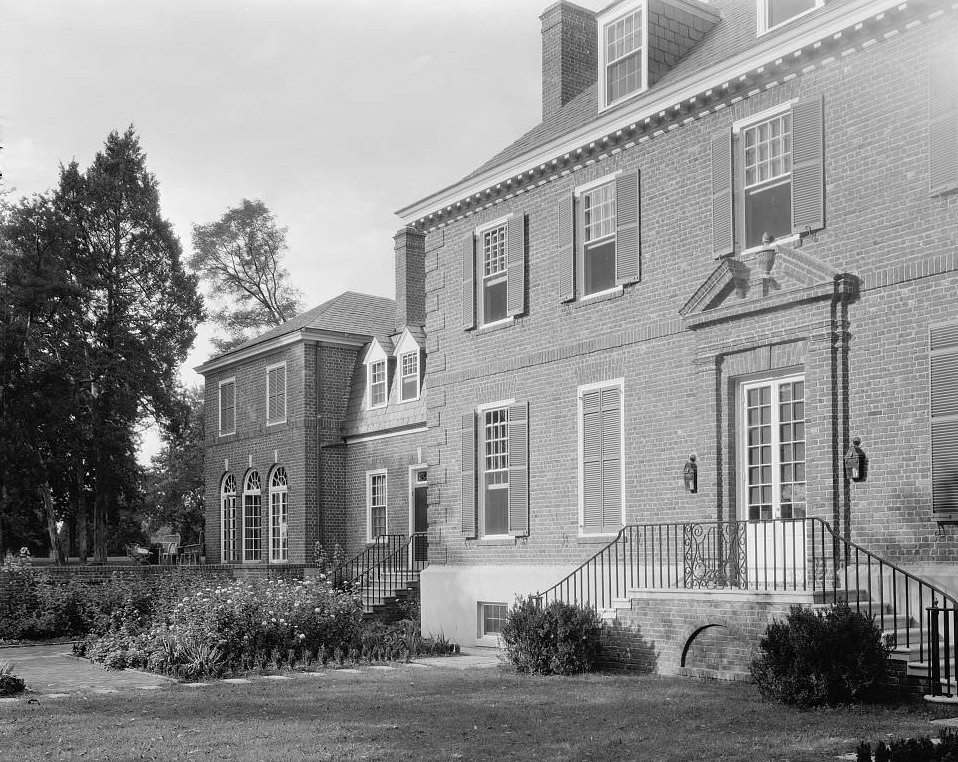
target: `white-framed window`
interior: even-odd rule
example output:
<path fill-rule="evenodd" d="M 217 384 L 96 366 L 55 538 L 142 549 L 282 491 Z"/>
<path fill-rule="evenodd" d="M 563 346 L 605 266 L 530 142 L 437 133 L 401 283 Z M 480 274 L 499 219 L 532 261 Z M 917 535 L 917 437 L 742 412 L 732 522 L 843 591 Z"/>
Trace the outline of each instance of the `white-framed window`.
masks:
<path fill-rule="evenodd" d="M 221 560 L 225 563 L 239 561 L 239 556 L 237 544 L 237 505 L 236 482 L 235 478 L 231 473 L 224 477 L 221 488 Z"/>
<path fill-rule="evenodd" d="M 602 26 L 600 44 L 603 64 L 602 73 L 604 101 L 604 106 L 611 106 L 634 94 L 646 89 L 647 74 L 645 61 L 646 39 L 643 17 L 644 6 L 639 5 Z"/>
<path fill-rule="evenodd" d="M 404 353 L 399 357 L 400 375 L 399 393 L 401 402 L 414 400 L 419 398 L 420 385 L 419 350 Z"/>
<path fill-rule="evenodd" d="M 243 562 L 257 562 L 262 560 L 262 484 L 258 471 L 253 470 L 248 473 L 244 482 L 243 501 Z"/>
<path fill-rule="evenodd" d="M 757 0 L 758 35 L 761 35 L 804 15 L 824 5 L 824 0 Z"/>
<path fill-rule="evenodd" d="M 792 127 L 790 104 L 785 104 L 771 113 L 765 112 L 761 117 L 738 124 L 733 130 L 736 135 L 736 153 L 740 170 L 739 191 L 741 229 L 739 235 L 745 249 L 760 247 L 766 235 L 774 240 L 790 236 L 792 232 Z"/>
<path fill-rule="evenodd" d="M 270 562 L 279 563 L 288 561 L 288 519 L 289 515 L 288 502 L 288 478 L 286 469 L 278 465 L 273 471 L 270 479 L 269 492 L 270 517 L 269 532 Z"/>
<path fill-rule="evenodd" d="M 507 294 L 507 259 L 506 255 L 507 227 L 504 221 L 503 223 L 482 231 L 479 235 L 479 248 L 481 255 L 481 296 L 479 301 L 480 313 L 480 325 L 488 325 L 504 320 L 508 317 L 506 300 Z"/>
<path fill-rule="evenodd" d="M 614 178 L 596 187 L 582 192 L 580 196 L 583 224 L 583 295 L 587 296 L 606 291 L 616 287 L 616 188 Z"/>
<path fill-rule="evenodd" d="M 619 379 L 579 387 L 577 396 L 579 427 L 579 493 L 581 530 L 584 535 L 614 533 L 620 530 L 624 522 L 624 380 Z"/>
<path fill-rule="evenodd" d="M 739 406 L 742 424 L 739 428 L 740 467 L 739 476 L 742 504 L 746 508 L 748 520 L 762 520 L 802 518 L 806 517 L 805 478 L 805 415 L 804 376 L 790 375 L 742 382 L 739 387 Z"/>
<path fill-rule="evenodd" d="M 372 362 L 368 366 L 369 408 L 375 408 L 385 406 L 387 402 L 387 364 L 385 359 Z"/>
<path fill-rule="evenodd" d="M 480 533 L 484 536 L 507 536 L 509 532 L 509 404 L 485 409 L 480 411 L 480 440 L 481 465 L 480 502 Z"/>
<path fill-rule="evenodd" d="M 236 405 L 235 394 L 235 378 L 222 380 L 219 384 L 219 399 L 218 403 L 219 411 L 219 435 L 221 436 L 235 433 L 235 409 Z"/>
<path fill-rule="evenodd" d="M 479 601 L 477 607 L 477 634 L 479 638 L 498 638 L 509 615 L 509 609 L 508 604 L 499 602 L 485 602 Z"/>
<path fill-rule="evenodd" d="M 267 425 L 281 423 L 286 421 L 286 362 L 267 366 Z"/>
<path fill-rule="evenodd" d="M 387 516 L 387 469 L 380 469 L 366 472 L 367 492 L 367 533 L 369 541 L 374 541 L 387 534 L 388 527 Z"/>
<path fill-rule="evenodd" d="M 521 214 L 510 214 L 479 226 L 468 235 L 464 242 L 462 265 L 462 309 L 463 329 L 468 330 L 478 327 L 509 325 L 518 316 L 525 312 L 525 217 Z"/>

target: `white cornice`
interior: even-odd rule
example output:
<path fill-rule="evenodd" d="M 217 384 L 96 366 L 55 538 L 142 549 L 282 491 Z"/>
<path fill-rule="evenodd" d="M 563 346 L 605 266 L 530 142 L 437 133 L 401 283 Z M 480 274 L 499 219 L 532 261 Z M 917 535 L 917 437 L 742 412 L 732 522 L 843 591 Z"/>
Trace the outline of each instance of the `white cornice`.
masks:
<path fill-rule="evenodd" d="M 770 39 L 743 53 L 701 71 L 662 90 L 654 101 L 640 104 L 635 110 L 612 109 L 575 131 L 537 147 L 468 181 L 456 183 L 396 212 L 404 225 L 412 225 L 463 200 L 504 183 L 511 182 L 517 190 L 525 189 L 527 182 L 520 179 L 523 174 L 542 168 L 564 156 L 620 130 L 627 129 L 688 102 L 694 103 L 698 96 L 722 89 L 745 74 L 791 56 L 800 55 L 802 50 L 840 34 L 843 30 L 874 18 L 881 19 L 889 10 L 906 8 L 909 3 L 901 0 L 852 0 L 839 6 L 836 12 L 810 21 L 787 36 Z M 527 184 L 536 185 L 539 181 L 529 180 Z"/>
<path fill-rule="evenodd" d="M 214 358 L 194 368 L 196 372 L 204 376 L 211 372 L 221 370 L 232 365 L 250 360 L 300 342 L 312 342 L 332 345 L 362 347 L 372 338 L 368 335 L 329 331 L 312 328 L 303 328 L 246 348 L 239 351 Z"/>

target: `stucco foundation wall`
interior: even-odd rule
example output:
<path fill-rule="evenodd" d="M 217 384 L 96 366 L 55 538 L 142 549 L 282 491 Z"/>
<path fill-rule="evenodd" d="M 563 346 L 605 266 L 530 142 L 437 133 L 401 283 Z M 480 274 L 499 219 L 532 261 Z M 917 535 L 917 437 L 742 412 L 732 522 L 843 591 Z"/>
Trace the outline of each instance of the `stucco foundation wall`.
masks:
<path fill-rule="evenodd" d="M 603 635 L 603 666 L 610 669 L 634 670 L 664 674 L 678 674 L 683 667 L 693 670 L 712 670 L 716 676 L 729 678 L 743 676 L 768 625 L 787 616 L 792 605 L 811 604 L 811 597 L 803 594 L 790 595 L 779 593 L 764 595 L 755 593 L 719 592 L 704 593 L 669 590 L 636 592 L 627 608 L 617 609 L 615 618 L 606 622 Z"/>
<path fill-rule="evenodd" d="M 572 570 L 570 566 L 513 565 L 477 566 L 456 566 L 432 565 L 423 571 L 420 578 L 422 606 L 421 610 L 422 630 L 424 635 L 443 635 L 462 646 L 497 646 L 493 639 L 479 639 L 478 606 L 480 602 L 513 604 L 517 595 L 522 596 L 548 589 Z"/>

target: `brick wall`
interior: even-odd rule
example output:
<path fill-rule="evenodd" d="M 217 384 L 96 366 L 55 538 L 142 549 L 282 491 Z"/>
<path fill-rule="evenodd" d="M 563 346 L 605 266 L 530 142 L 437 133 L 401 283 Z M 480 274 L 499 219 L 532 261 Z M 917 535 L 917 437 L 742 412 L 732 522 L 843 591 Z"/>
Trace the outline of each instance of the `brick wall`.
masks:
<path fill-rule="evenodd" d="M 562 0 L 547 8 L 540 17 L 542 24 L 542 99 L 543 121 L 553 115 L 597 80 L 597 24 L 593 13 L 572 3 Z"/>
<path fill-rule="evenodd" d="M 957 33 L 952 14 L 825 63 L 636 145 L 606 156 L 429 233 L 426 258 L 430 503 L 442 505 L 440 529 L 448 564 L 557 563 L 584 558 L 596 549 L 578 537 L 576 386 L 621 377 L 625 379 L 626 521 L 635 523 L 735 516 L 738 493 L 732 395 L 736 381 L 750 373 L 795 367 L 806 375 L 809 514 L 834 522 L 854 540 L 896 559 L 951 563 L 957 546 L 953 529 L 937 535 L 930 504 L 927 378 L 927 324 L 957 319 L 958 196 L 931 198 L 928 193 L 928 135 L 924 86 L 930 49 Z M 711 251 L 710 140 L 735 122 L 791 99 L 824 96 L 826 228 L 804 239 L 801 254 L 823 263 L 830 273 L 850 273 L 861 281 L 861 293 L 844 306 L 838 295 L 774 305 L 693 329 L 677 313 L 716 267 Z M 641 170 L 642 279 L 617 297 L 591 302 L 559 303 L 557 211 L 559 200 L 580 185 L 613 172 Z M 465 540 L 460 531 L 460 420 L 479 404 L 512 398 L 530 403 L 530 536 L 507 544 Z M 527 312 L 506 328 L 461 330 L 461 242 L 480 225 L 511 212 L 527 216 Z M 839 459 L 850 436 L 861 436 L 870 460 L 869 481 L 848 487 L 842 478 Z M 699 455 L 700 494 L 688 495 L 682 487 L 682 466 L 691 450 Z M 799 287 L 794 272 L 775 271 L 772 296 Z"/>

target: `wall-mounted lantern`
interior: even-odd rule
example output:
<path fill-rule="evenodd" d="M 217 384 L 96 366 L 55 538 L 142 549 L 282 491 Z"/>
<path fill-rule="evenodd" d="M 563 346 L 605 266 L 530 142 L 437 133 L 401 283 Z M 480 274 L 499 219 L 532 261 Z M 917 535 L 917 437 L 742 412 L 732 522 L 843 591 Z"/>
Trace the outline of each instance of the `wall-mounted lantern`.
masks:
<path fill-rule="evenodd" d="M 684 466 L 683 473 L 684 484 L 687 491 L 692 494 L 697 493 L 697 473 L 698 467 L 696 462 L 697 458 L 696 453 L 691 453 L 688 460 Z"/>
<path fill-rule="evenodd" d="M 862 440 L 856 436 L 849 447 L 843 459 L 846 477 L 853 482 L 859 482 L 864 481 L 867 475 L 867 458 L 860 446 Z"/>

